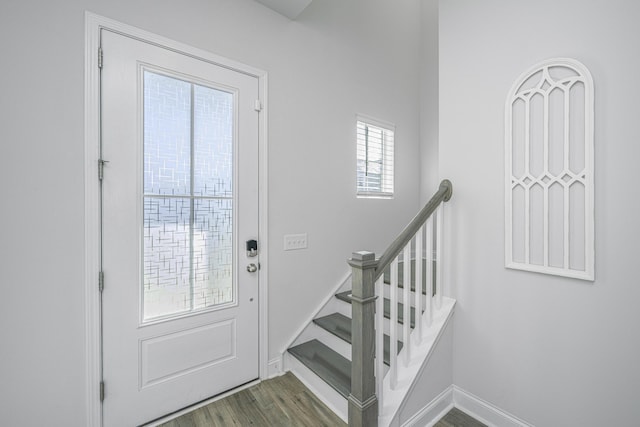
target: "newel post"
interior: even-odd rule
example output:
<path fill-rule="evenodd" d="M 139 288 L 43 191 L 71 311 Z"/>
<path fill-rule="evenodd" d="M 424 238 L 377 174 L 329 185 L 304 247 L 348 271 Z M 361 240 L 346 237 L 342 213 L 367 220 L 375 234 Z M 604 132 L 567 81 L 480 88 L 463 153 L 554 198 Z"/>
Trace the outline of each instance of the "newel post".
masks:
<path fill-rule="evenodd" d="M 364 426 L 369 427 L 376 427 L 378 423 L 378 401 L 376 396 L 375 365 L 374 359 L 375 351 L 375 289 L 374 276 L 377 263 L 374 252 L 354 252 L 348 262 L 352 267 L 352 352 L 351 375 L 351 392 L 348 399 L 348 416 L 349 426 L 356 427 Z"/>

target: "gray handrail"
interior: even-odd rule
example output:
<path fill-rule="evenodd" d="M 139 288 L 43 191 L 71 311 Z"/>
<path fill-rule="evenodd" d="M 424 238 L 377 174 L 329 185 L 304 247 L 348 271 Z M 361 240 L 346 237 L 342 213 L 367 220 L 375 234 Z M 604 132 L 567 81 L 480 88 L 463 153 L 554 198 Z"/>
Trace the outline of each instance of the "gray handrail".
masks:
<path fill-rule="evenodd" d="M 379 259 L 374 276 L 374 283 L 379 278 L 403 249 L 411 240 L 420 228 L 435 211 L 441 203 L 449 201 L 452 195 L 453 188 L 452 183 L 446 179 L 441 182 L 437 191 L 428 202 L 397 237 L 391 244 Z"/>

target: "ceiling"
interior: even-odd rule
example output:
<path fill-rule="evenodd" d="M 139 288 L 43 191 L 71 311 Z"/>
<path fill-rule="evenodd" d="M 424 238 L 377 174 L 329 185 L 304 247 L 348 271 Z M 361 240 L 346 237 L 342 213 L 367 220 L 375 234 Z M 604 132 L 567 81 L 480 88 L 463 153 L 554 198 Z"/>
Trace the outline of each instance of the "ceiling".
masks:
<path fill-rule="evenodd" d="M 297 18 L 304 9 L 310 4 L 312 0 L 255 0 L 277 12 L 293 20 Z"/>

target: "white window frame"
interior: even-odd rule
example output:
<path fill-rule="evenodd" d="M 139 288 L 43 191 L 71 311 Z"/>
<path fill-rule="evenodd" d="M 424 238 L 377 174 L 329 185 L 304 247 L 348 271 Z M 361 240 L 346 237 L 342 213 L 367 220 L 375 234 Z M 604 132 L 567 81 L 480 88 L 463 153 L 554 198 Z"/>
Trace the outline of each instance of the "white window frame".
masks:
<path fill-rule="evenodd" d="M 358 114 L 356 117 L 356 196 L 359 198 L 378 198 L 391 199 L 394 195 L 394 164 L 395 146 L 394 142 L 395 138 L 395 125 L 381 120 Z M 369 154 L 366 139 L 363 139 L 360 129 L 362 124 L 366 128 L 373 128 L 378 129 L 382 132 L 381 143 L 382 157 L 380 163 L 381 171 L 381 175 L 379 188 L 361 188 L 359 180 L 359 164 L 361 160 L 368 164 L 367 154 Z M 360 155 L 364 149 L 365 159 Z"/>

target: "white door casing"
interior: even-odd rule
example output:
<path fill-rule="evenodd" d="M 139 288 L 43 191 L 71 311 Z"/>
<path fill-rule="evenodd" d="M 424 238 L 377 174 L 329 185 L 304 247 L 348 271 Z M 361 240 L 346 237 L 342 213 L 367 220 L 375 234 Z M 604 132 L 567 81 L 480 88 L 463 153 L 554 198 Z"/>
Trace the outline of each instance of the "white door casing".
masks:
<path fill-rule="evenodd" d="M 259 82 L 256 77 L 128 37 L 102 30 L 102 45 L 106 60 L 102 72 L 103 158 L 108 161 L 103 184 L 103 269 L 107 285 L 103 295 L 104 376 L 106 387 L 104 410 L 105 425 L 119 425 L 145 422 L 256 378 L 261 374 L 258 364 L 258 305 L 259 299 L 258 274 L 246 271 L 246 265 L 259 259 L 246 257 L 242 241 L 258 238 L 258 184 L 259 168 L 258 153 L 259 113 L 254 109 L 259 98 Z M 142 255 L 145 242 L 143 230 L 142 161 L 142 88 L 145 72 L 181 81 L 190 81 L 201 87 L 212 87 L 231 94 L 235 101 L 237 116 L 235 133 L 239 142 L 235 149 L 237 161 L 233 187 L 233 221 L 234 231 L 233 262 L 234 291 L 230 300 L 214 309 L 168 319 L 164 318 L 145 319 L 141 304 L 140 284 L 143 276 Z"/>

